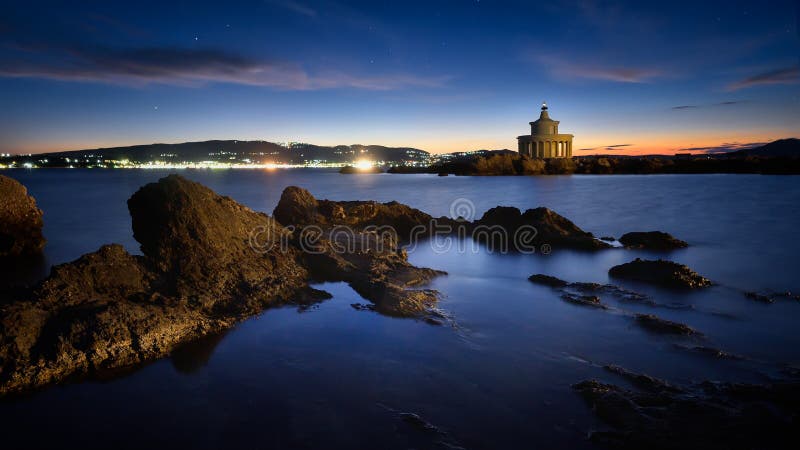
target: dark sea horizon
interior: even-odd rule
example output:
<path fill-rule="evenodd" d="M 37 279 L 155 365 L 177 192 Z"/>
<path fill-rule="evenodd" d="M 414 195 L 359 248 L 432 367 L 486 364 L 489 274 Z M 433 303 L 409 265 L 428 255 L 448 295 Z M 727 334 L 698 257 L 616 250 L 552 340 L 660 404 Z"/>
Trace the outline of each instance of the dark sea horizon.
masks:
<path fill-rule="evenodd" d="M 474 220 L 496 205 L 527 209 L 545 205 L 596 236 L 619 236 L 630 231 L 665 231 L 689 243 L 689 248 L 668 252 L 616 249 L 588 253 L 554 247 L 551 254 L 499 254 L 471 244 L 445 250 L 421 242 L 408 253 L 411 263 L 449 272 L 429 285 L 443 294 L 438 306 L 454 323 L 437 327 L 418 320 L 393 318 L 351 308 L 352 303 L 367 302 L 343 282 L 318 285 L 334 297 L 305 311 L 289 307 L 268 310 L 221 335 L 210 336 L 132 372 L 109 379 L 74 382 L 0 402 L 0 422 L 10 447 L 62 447 L 329 448 L 594 448 L 586 439 L 588 431 L 605 428 L 570 386 L 587 378 L 626 384 L 601 367 L 611 363 L 681 384 L 706 380 L 765 382 L 800 364 L 799 301 L 784 299 L 766 305 L 744 297 L 745 291 L 800 293 L 799 269 L 800 178 L 792 176 L 736 175 L 587 175 L 519 177 L 439 177 L 434 175 L 342 174 L 326 169 L 239 170 L 178 170 L 19 169 L 0 172 L 23 183 L 44 213 L 45 267 L 70 261 L 107 243 L 119 243 L 132 253 L 141 253 L 133 236 L 126 201 L 137 189 L 174 171 L 270 216 L 285 186 L 301 186 L 320 199 L 398 201 L 438 217 L 456 212 Z M 697 292 L 679 292 L 608 278 L 608 268 L 638 258 L 666 258 L 687 265 L 716 283 L 713 287 Z M 611 283 L 649 295 L 657 305 L 636 304 L 603 297 L 612 308 L 608 312 L 563 302 L 556 291 L 527 281 L 532 273 L 543 273 L 571 281 Z M 633 324 L 633 313 L 649 313 L 695 327 L 703 336 L 679 337 L 652 334 Z M 740 360 L 722 360 L 686 351 L 680 347 L 707 346 L 745 357 Z M 422 430 L 403 420 L 400 413 L 415 413 L 440 431 Z"/>

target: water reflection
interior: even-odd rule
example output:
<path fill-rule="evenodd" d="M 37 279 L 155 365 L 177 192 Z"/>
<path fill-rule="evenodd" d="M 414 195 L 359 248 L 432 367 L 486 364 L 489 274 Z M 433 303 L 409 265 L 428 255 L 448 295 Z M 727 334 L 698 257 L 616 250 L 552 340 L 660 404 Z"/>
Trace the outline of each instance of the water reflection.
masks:
<path fill-rule="evenodd" d="M 226 335 L 228 330 L 204 336 L 198 339 L 182 345 L 173 351 L 170 356 L 170 360 L 173 366 L 178 372 L 186 374 L 195 373 L 207 365 L 218 345 Z"/>

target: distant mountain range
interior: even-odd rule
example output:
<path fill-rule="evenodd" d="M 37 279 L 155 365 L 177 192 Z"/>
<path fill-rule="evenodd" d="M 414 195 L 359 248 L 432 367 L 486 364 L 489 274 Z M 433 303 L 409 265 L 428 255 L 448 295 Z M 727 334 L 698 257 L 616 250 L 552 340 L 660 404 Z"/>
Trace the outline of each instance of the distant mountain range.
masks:
<path fill-rule="evenodd" d="M 741 156 L 783 157 L 788 156 L 800 156 L 800 139 L 794 138 L 775 140 L 762 146 L 727 153 L 726 155 Z"/>
<path fill-rule="evenodd" d="M 240 164 L 311 164 L 318 162 L 337 164 L 352 163 L 363 159 L 390 164 L 427 163 L 430 157 L 429 153 L 423 150 L 407 147 L 389 147 L 374 145 L 358 145 L 320 146 L 303 143 L 278 144 L 266 141 L 213 140 L 209 141 L 168 144 L 161 143 L 120 147 L 68 151 L 31 155 L 38 161 L 45 159 L 53 162 L 63 159 L 94 162 L 99 161 L 128 161 L 134 163 L 144 163 L 158 161 L 169 163 L 198 163 L 207 161 Z"/>

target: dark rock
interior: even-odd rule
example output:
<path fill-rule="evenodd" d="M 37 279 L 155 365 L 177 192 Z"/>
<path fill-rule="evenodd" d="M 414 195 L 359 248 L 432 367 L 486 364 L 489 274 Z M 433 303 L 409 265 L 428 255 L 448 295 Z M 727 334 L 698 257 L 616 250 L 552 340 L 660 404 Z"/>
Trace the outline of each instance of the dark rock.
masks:
<path fill-rule="evenodd" d="M 34 198 L 27 194 L 27 190 L 20 182 L 0 174 L 0 262 L 4 259 L 35 255 L 41 252 L 46 242 L 42 234 L 43 220 L 41 210 L 37 208 Z"/>
<path fill-rule="evenodd" d="M 285 189 L 273 213 L 274 217 L 282 224 L 298 226 L 313 225 L 322 227 L 345 226 L 350 230 L 358 232 L 372 229 L 379 233 L 391 233 L 404 242 L 427 235 L 434 219 L 424 212 L 396 202 L 379 203 L 372 201 L 344 201 L 318 200 L 305 189 L 291 186 Z"/>
<path fill-rule="evenodd" d="M 564 217 L 547 208 L 543 207 L 526 210 L 523 214 L 518 208 L 512 207 L 498 206 L 487 211 L 474 225 L 488 228 L 497 227 L 505 231 L 504 238 L 507 244 L 514 244 L 509 247 L 536 244 L 547 244 L 553 247 L 561 247 L 588 250 L 596 250 L 611 247 L 607 244 L 594 238 L 591 233 L 586 232 Z M 536 231 L 523 242 L 517 233 L 524 228 L 532 228 Z M 482 236 L 474 233 L 474 237 L 480 238 Z M 493 237 L 493 233 L 486 233 L 489 237 Z"/>
<path fill-rule="evenodd" d="M 561 298 L 567 302 L 572 303 L 577 305 L 593 307 L 603 309 L 609 309 L 606 305 L 602 304 L 599 297 L 595 296 L 579 295 L 568 293 L 561 294 Z"/>
<path fill-rule="evenodd" d="M 649 232 L 633 232 L 625 233 L 619 240 L 626 248 L 660 250 L 669 250 L 688 247 L 688 243 L 684 241 L 675 238 L 667 233 L 659 231 L 651 231 Z"/>
<path fill-rule="evenodd" d="M 69 263 L 54 267 L 51 275 L 34 290 L 29 299 L 5 305 L 0 312 L 0 395 L 34 388 L 66 379 L 132 366 L 167 354 L 181 344 L 228 328 L 237 322 L 270 306 L 292 302 L 297 298 L 306 302 L 322 296 L 307 286 L 308 271 L 298 263 L 299 250 L 276 245 L 268 251 L 255 251 L 248 242 L 251 230 L 261 227 L 277 240 L 283 231 L 281 226 L 265 215 L 254 212 L 197 184 L 176 176 L 170 176 L 141 188 L 129 201 L 135 238 L 140 242 L 144 256 L 131 256 L 120 245 L 109 245 Z"/>
<path fill-rule="evenodd" d="M 604 369 L 610 372 L 618 375 L 630 381 L 636 387 L 650 391 L 665 391 L 680 392 L 681 390 L 671 385 L 665 381 L 648 375 L 634 372 L 617 365 L 605 365 Z"/>
<path fill-rule="evenodd" d="M 423 419 L 418 415 L 414 413 L 400 413 L 399 417 L 406 423 L 417 429 L 428 432 L 432 432 L 439 433 L 440 431 L 437 427 Z"/>
<path fill-rule="evenodd" d="M 601 240 L 609 242 L 612 242 L 616 240 L 613 236 L 602 236 L 604 237 L 600 237 L 600 241 Z"/>
<path fill-rule="evenodd" d="M 530 281 L 537 284 L 540 284 L 556 288 L 565 287 L 570 283 L 555 277 L 543 274 L 533 274 L 527 279 Z"/>
<path fill-rule="evenodd" d="M 204 186 L 175 175 L 171 175 L 140 188 L 128 201 L 134 236 L 141 245 L 141 250 L 150 264 L 163 275 L 163 290 L 179 298 L 190 299 L 207 311 L 212 312 L 227 308 L 242 312 L 256 312 L 273 303 L 287 300 L 307 285 L 308 271 L 298 263 L 299 250 L 282 244 L 282 238 L 287 231 L 274 220 L 265 214 L 255 212 L 227 197 L 220 196 Z M 259 230 L 258 249 L 254 248 L 251 237 Z"/>
<path fill-rule="evenodd" d="M 741 360 L 745 359 L 744 357 L 717 349 L 715 348 L 703 346 L 695 346 L 691 347 L 678 344 L 673 344 L 674 347 L 683 350 L 710 357 L 717 359 L 728 360 Z"/>
<path fill-rule="evenodd" d="M 686 335 L 699 334 L 696 330 L 684 324 L 663 319 L 651 314 L 635 314 L 635 321 L 644 328 L 648 330 L 660 333 Z"/>
<path fill-rule="evenodd" d="M 612 267 L 609 271 L 609 275 L 617 278 L 621 278 L 650 283 L 672 288 L 685 288 L 689 289 L 706 287 L 712 285 L 711 281 L 701 276 L 686 266 L 671 261 L 661 260 L 643 260 L 638 258 L 634 261 Z"/>
<path fill-rule="evenodd" d="M 613 371 L 632 381 L 640 390 L 631 390 L 593 380 L 583 381 L 572 386 L 586 401 L 599 418 L 614 428 L 613 430 L 592 432 L 590 439 L 607 447 L 617 449 L 685 449 L 690 448 L 717 449 L 742 449 L 765 448 L 788 449 L 797 447 L 796 421 L 800 410 L 800 383 L 777 383 L 765 385 L 749 385 L 706 382 L 691 386 L 681 387 L 673 386 L 655 378 L 611 366 Z"/>
<path fill-rule="evenodd" d="M 770 304 L 774 302 L 773 298 L 767 295 L 762 294 L 755 292 L 745 292 L 745 297 L 749 299 L 764 303 L 766 303 Z"/>

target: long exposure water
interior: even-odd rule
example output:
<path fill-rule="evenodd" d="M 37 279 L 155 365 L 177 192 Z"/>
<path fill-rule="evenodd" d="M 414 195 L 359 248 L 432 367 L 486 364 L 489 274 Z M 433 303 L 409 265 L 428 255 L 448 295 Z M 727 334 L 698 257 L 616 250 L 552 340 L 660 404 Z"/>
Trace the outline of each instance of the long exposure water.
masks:
<path fill-rule="evenodd" d="M 440 177 L 428 175 L 341 175 L 331 170 L 187 170 L 179 173 L 256 210 L 271 213 L 286 185 L 307 187 L 316 197 L 337 200 L 398 200 L 436 216 L 450 215 L 451 204 L 473 205 L 477 217 L 493 206 L 549 207 L 597 236 L 617 236 L 629 231 L 664 230 L 690 243 L 689 248 L 664 254 L 620 249 L 589 253 L 555 249 L 550 255 L 494 254 L 484 249 L 440 252 L 427 245 L 418 245 L 408 255 L 414 264 L 448 271 L 430 285 L 444 294 L 439 306 L 452 317 L 454 326 L 434 326 L 417 320 L 392 318 L 350 308 L 351 303 L 364 301 L 344 283 L 321 284 L 335 297 L 305 311 L 290 307 L 268 310 L 222 335 L 208 337 L 146 366 L 111 379 L 70 383 L 0 403 L 0 429 L 12 447 L 66 446 L 147 448 L 174 445 L 202 448 L 590 448 L 585 433 L 603 426 L 569 386 L 590 377 L 624 385 L 624 381 L 601 369 L 604 364 L 616 364 L 678 383 L 706 380 L 762 382 L 778 375 L 785 366 L 800 363 L 799 302 L 787 299 L 764 305 L 744 297 L 744 291 L 800 291 L 799 263 L 800 183 L 797 177 L 742 175 L 569 176 L 515 177 Z M 46 170 L 2 172 L 24 183 L 44 212 L 47 265 L 66 262 L 114 241 L 139 254 L 125 201 L 140 187 L 169 173 L 158 170 Z M 717 284 L 700 292 L 676 292 L 608 278 L 608 268 L 638 257 L 664 257 L 688 265 Z M 603 297 L 613 308 L 605 311 L 565 303 L 554 290 L 526 281 L 531 273 L 545 273 L 571 281 L 611 282 L 652 296 L 658 306 L 625 303 Z M 632 323 L 633 312 L 646 312 L 690 325 L 703 333 L 702 337 L 680 338 L 649 333 Z M 713 347 L 744 356 L 744 360 L 720 360 L 686 351 L 677 345 Z M 423 430 L 403 420 L 400 413 L 416 413 L 440 431 Z"/>

